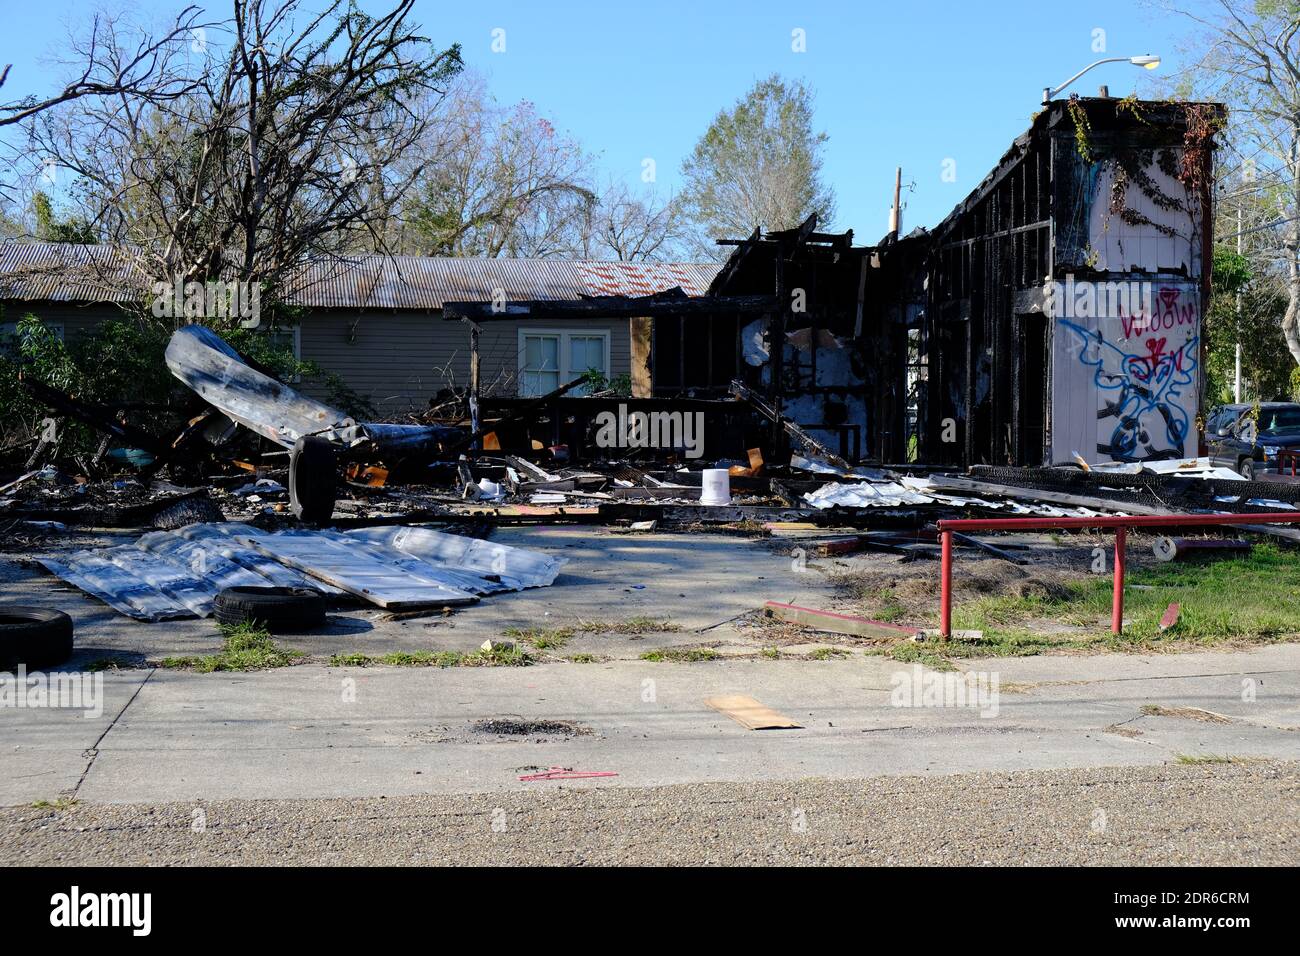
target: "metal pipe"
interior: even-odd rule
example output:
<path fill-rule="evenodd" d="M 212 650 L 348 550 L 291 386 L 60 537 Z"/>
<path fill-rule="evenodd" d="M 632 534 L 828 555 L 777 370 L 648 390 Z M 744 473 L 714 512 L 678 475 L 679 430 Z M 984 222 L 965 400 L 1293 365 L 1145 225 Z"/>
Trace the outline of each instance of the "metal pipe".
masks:
<path fill-rule="evenodd" d="M 1228 513 L 1079 517 L 1030 517 L 995 519 L 945 519 L 937 522 L 938 530 L 969 531 L 1080 529 L 1103 529 L 1153 527 L 1175 527 L 1213 525 L 1248 525 L 1270 523 L 1300 523 L 1300 512 Z"/>
<path fill-rule="evenodd" d="M 952 532 L 944 529 L 941 533 L 941 622 L 940 631 L 942 641 L 948 641 L 951 636 L 951 583 L 952 561 Z"/>
<path fill-rule="evenodd" d="M 1115 530 L 1114 551 L 1114 570 L 1112 620 L 1111 631 L 1117 635 L 1122 632 L 1124 598 L 1123 593 L 1124 587 L 1126 531 L 1125 527 L 1120 527 Z"/>

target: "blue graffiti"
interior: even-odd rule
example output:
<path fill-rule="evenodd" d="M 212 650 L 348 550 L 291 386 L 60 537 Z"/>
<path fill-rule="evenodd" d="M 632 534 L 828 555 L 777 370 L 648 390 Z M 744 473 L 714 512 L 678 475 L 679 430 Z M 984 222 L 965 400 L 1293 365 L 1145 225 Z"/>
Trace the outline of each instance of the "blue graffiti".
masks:
<path fill-rule="evenodd" d="M 1081 345 L 1080 363 L 1095 367 L 1094 381 L 1105 402 L 1097 412 L 1098 420 L 1114 417 L 1117 421 L 1108 444 L 1098 443 L 1098 451 L 1108 454 L 1113 460 L 1130 462 L 1181 457 L 1190 424 L 1189 416 L 1179 400 L 1185 387 L 1193 384 L 1199 336 L 1192 336 L 1178 349 L 1166 350 L 1167 338 L 1152 336 L 1141 340 L 1146 352 L 1129 353 L 1107 342 L 1098 330 L 1090 330 L 1062 318 L 1060 324 L 1070 329 Z"/>

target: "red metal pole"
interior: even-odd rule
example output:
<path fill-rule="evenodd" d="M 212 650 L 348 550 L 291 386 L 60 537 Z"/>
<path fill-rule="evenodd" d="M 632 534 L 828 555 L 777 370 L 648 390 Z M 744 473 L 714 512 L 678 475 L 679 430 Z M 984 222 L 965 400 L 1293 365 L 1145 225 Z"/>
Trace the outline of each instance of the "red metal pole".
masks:
<path fill-rule="evenodd" d="M 942 641 L 949 641 L 951 634 L 951 597 L 952 557 L 952 531 L 942 531 L 941 536 L 941 623 L 940 632 Z"/>
<path fill-rule="evenodd" d="M 1114 553 L 1114 576 L 1113 589 L 1112 632 L 1119 635 L 1122 631 L 1124 598 L 1123 592 L 1124 586 L 1126 530 L 1123 526 L 1115 530 Z"/>

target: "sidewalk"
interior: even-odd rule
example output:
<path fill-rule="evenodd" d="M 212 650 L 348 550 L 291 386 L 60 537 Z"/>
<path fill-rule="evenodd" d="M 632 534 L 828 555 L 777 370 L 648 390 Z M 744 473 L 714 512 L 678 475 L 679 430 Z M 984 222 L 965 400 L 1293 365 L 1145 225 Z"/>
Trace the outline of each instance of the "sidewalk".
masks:
<path fill-rule="evenodd" d="M 1300 644 L 1240 651 L 1177 655 L 1017 658 L 967 662 L 969 670 L 995 672 L 1001 685 L 995 717 L 967 708 L 891 706 L 891 680 L 912 667 L 873 657 L 826 661 L 740 660 L 680 665 L 621 660 L 607 664 L 553 664 L 523 668 L 340 668 L 306 665 L 261 673 L 204 675 L 155 669 L 105 673 L 105 712 L 96 719 L 57 709 L 0 709 L 0 806 L 69 798 L 92 803 L 384 796 L 525 790 L 562 784 L 517 780 L 534 769 L 561 766 L 619 776 L 563 782 L 564 787 L 646 787 L 677 783 L 867 778 L 887 775 L 1157 765 L 1187 757 L 1296 758 L 1300 750 Z M 802 730 L 749 731 L 705 705 L 705 699 L 725 694 L 747 694 L 804 725 Z M 475 730 L 476 721 L 507 718 L 575 722 L 582 732 L 505 735 Z M 1143 705 L 1204 709 L 1214 714 L 1143 715 Z M 1243 700 L 1243 680 L 1256 697 Z"/>

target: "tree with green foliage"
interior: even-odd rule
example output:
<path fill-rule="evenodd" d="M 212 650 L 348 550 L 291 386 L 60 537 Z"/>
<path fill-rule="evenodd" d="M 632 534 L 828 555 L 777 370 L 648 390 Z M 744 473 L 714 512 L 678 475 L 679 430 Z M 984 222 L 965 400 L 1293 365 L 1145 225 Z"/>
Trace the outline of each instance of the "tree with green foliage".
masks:
<path fill-rule="evenodd" d="M 715 258 L 720 254 L 714 240 L 748 236 L 757 226 L 770 231 L 796 227 L 815 212 L 822 226 L 830 222 L 834 213 L 834 192 L 821 181 L 822 151 L 828 136 L 814 129 L 812 92 L 800 81 L 787 81 L 774 74 L 758 82 L 731 109 L 720 111 L 681 168 L 685 184 L 680 200 L 699 231 L 698 252 Z"/>

